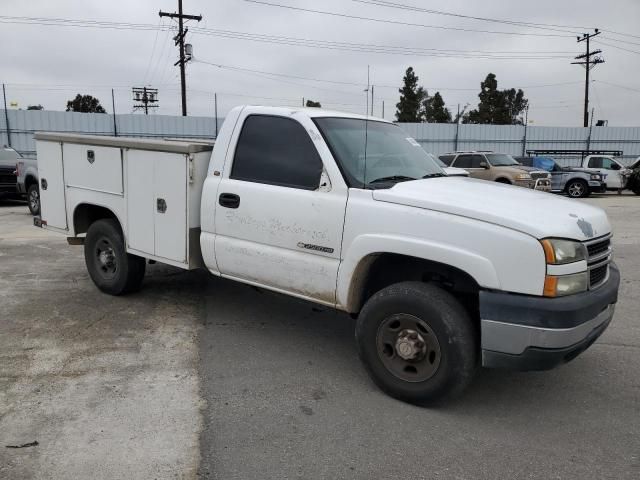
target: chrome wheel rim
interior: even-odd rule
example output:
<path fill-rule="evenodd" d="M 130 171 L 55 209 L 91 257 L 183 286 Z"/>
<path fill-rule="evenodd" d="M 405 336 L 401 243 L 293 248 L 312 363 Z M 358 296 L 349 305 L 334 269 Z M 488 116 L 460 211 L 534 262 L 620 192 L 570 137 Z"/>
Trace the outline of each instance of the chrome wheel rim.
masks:
<path fill-rule="evenodd" d="M 584 193 L 584 187 L 582 184 L 578 183 L 574 183 L 569 186 L 568 191 L 570 196 L 575 197 L 579 197 L 583 195 Z"/>
<path fill-rule="evenodd" d="M 32 190 L 29 195 L 29 204 L 31 208 L 33 211 L 37 211 L 39 206 L 39 192 L 36 190 Z"/>

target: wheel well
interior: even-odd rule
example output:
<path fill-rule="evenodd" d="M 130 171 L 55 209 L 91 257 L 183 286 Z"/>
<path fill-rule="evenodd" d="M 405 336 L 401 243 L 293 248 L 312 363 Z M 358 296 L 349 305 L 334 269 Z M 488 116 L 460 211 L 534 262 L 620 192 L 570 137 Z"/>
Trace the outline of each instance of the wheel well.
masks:
<path fill-rule="evenodd" d="M 504 177 L 499 177 L 501 178 L 497 178 L 495 181 L 499 183 L 512 184 L 512 183 L 509 179 Z"/>
<path fill-rule="evenodd" d="M 349 301 L 350 311 L 359 312 L 366 301 L 377 292 L 390 285 L 404 281 L 418 281 L 434 283 L 453 294 L 465 307 L 473 318 L 479 318 L 479 306 L 478 301 L 479 287 L 476 281 L 467 273 L 455 267 L 437 262 L 399 254 L 384 253 L 370 255 L 361 261 L 353 276 L 357 285 L 353 286 Z"/>
<path fill-rule="evenodd" d="M 573 179 L 569 179 L 566 184 L 565 187 L 566 188 L 572 183 L 578 182 L 588 185 L 588 183 L 585 179 L 581 178 L 571 178 Z"/>
<path fill-rule="evenodd" d="M 98 220 L 112 218 L 119 222 L 117 216 L 110 210 L 104 207 L 90 204 L 80 204 L 75 209 L 73 218 L 74 230 L 75 234 L 86 233 L 91 224 Z"/>
<path fill-rule="evenodd" d="M 38 183 L 35 177 L 31 175 L 28 175 L 25 179 L 25 189 L 29 190 L 28 189 L 32 184 L 36 184 Z"/>

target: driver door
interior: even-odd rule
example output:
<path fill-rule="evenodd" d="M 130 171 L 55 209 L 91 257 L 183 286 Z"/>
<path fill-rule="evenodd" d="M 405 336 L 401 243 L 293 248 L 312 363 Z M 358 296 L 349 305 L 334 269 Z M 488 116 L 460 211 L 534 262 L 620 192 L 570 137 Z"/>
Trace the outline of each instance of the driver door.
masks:
<path fill-rule="evenodd" d="M 618 189 L 622 188 L 622 179 L 621 172 L 622 168 L 621 165 L 616 162 L 612 159 L 607 157 L 591 157 L 588 164 L 588 168 L 597 169 L 598 172 L 606 176 L 606 183 L 607 189 Z"/>
<path fill-rule="evenodd" d="M 347 195 L 346 187 L 330 177 L 322 157 L 314 142 L 322 142 L 319 133 L 312 139 L 307 130 L 315 131 L 313 125 L 303 125 L 292 117 L 252 114 L 246 117 L 233 151 L 228 154 L 218 191 L 215 219 L 216 238 L 215 243 L 216 259 L 222 276 L 334 305 Z"/>

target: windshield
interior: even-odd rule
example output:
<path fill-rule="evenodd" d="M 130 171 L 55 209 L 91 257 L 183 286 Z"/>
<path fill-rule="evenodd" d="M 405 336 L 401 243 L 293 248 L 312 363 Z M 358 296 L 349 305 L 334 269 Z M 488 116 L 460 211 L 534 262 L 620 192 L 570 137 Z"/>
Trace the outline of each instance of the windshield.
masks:
<path fill-rule="evenodd" d="M 442 169 L 429 154 L 422 149 L 419 143 L 412 139 L 398 126 L 387 123 L 362 119 L 325 117 L 314 120 L 340 166 L 349 186 L 364 188 L 389 188 L 398 182 L 445 175 Z"/>
<path fill-rule="evenodd" d="M 503 154 L 486 154 L 487 159 L 492 166 L 514 166 L 519 164 L 511 155 Z"/>
<path fill-rule="evenodd" d="M 445 163 L 433 154 L 431 153 L 427 153 L 428 156 L 438 165 L 443 169 L 449 167 Z"/>

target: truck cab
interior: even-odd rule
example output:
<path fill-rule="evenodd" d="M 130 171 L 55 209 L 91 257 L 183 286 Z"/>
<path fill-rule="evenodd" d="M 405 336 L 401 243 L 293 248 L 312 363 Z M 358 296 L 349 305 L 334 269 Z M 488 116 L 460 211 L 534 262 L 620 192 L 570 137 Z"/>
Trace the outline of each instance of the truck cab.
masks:
<path fill-rule="evenodd" d="M 610 190 L 619 190 L 624 188 L 626 184 L 626 179 L 631 172 L 627 167 L 622 164 L 619 160 L 612 156 L 604 155 L 588 155 L 583 160 L 582 167 L 591 172 L 597 172 L 603 175 L 606 175 L 606 188 Z"/>

